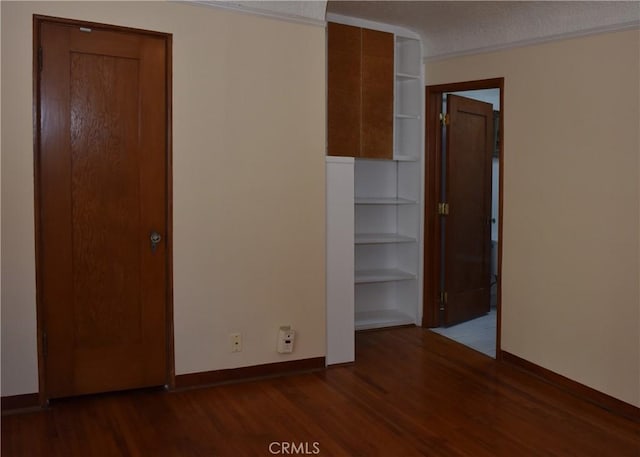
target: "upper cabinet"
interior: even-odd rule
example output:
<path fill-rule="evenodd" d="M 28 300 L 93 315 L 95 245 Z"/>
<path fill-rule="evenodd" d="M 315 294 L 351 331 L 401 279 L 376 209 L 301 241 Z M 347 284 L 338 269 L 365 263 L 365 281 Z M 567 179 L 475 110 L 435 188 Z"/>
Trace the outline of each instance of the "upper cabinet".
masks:
<path fill-rule="evenodd" d="M 329 22 L 328 27 L 328 155 L 367 158 L 392 159 L 394 146 L 394 35 L 390 33 Z"/>
<path fill-rule="evenodd" d="M 328 123 L 328 155 L 358 157 L 361 149 L 361 59 L 362 39 L 361 28 L 340 24 L 328 23 Z"/>

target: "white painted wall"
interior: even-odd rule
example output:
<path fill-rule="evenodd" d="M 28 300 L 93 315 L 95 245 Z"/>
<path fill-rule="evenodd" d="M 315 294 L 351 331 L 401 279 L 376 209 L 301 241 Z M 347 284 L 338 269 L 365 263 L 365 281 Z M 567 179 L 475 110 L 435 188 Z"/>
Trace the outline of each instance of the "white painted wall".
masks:
<path fill-rule="evenodd" d="M 543 367 L 636 406 L 640 405 L 640 30 L 623 31 L 426 63 L 427 84 L 438 84 L 498 77 L 505 77 L 504 107 L 504 152 L 502 348 Z"/>
<path fill-rule="evenodd" d="M 174 2 L 1 2 L 2 74 L 2 372 L 2 396 L 37 392 L 32 112 L 32 14 L 39 14 L 85 20 L 173 33 L 174 296 L 176 373 L 180 374 L 323 356 L 326 350 L 325 315 L 325 28 Z M 290 355 L 276 354 L 276 334 L 281 324 L 290 324 L 297 331 L 295 352 Z M 243 332 L 243 352 L 230 354 L 228 335 L 232 332 Z"/>

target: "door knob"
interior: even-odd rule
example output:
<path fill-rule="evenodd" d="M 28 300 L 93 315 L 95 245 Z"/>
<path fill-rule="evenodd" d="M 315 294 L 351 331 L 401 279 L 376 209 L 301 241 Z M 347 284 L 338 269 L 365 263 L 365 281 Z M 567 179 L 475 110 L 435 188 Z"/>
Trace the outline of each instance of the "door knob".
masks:
<path fill-rule="evenodd" d="M 162 238 L 160 234 L 156 231 L 152 231 L 150 234 L 150 238 L 151 248 L 152 253 L 156 251 L 157 245 L 161 242 Z"/>

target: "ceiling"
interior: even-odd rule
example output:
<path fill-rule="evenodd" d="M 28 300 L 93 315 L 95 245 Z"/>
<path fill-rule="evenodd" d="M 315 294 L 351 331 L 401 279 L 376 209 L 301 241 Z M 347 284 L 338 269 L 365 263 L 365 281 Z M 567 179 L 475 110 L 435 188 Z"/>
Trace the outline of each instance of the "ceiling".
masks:
<path fill-rule="evenodd" d="M 616 1 L 414 1 L 389 0 L 383 1 L 297 0 L 177 0 L 244 11 L 271 16 L 321 24 L 334 15 L 341 15 L 405 27 L 419 34 L 423 39 L 425 59 L 433 59 L 491 50 L 543 41 L 606 31 L 636 28 L 640 26 L 640 0 Z"/>
<path fill-rule="evenodd" d="M 419 33 L 423 40 L 425 57 L 431 59 L 502 48 L 522 44 L 564 37 L 581 35 L 601 31 L 638 27 L 640 23 L 640 1 L 634 1 L 468 1 L 343 1 L 329 0 L 327 4 L 327 13 L 354 17 L 401 26 Z"/>

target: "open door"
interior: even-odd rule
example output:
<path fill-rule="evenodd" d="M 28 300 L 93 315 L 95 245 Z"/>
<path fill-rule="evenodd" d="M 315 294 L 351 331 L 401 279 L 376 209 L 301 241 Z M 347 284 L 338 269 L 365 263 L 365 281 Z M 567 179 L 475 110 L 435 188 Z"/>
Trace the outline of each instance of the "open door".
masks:
<path fill-rule="evenodd" d="M 491 259 L 491 166 L 494 137 L 493 108 L 491 104 L 453 95 L 447 95 L 447 114 L 444 166 L 444 194 L 440 200 L 449 204 L 444 211 L 443 235 L 444 241 L 442 284 L 443 288 L 444 324 L 448 326 L 482 316 L 490 311 Z"/>

